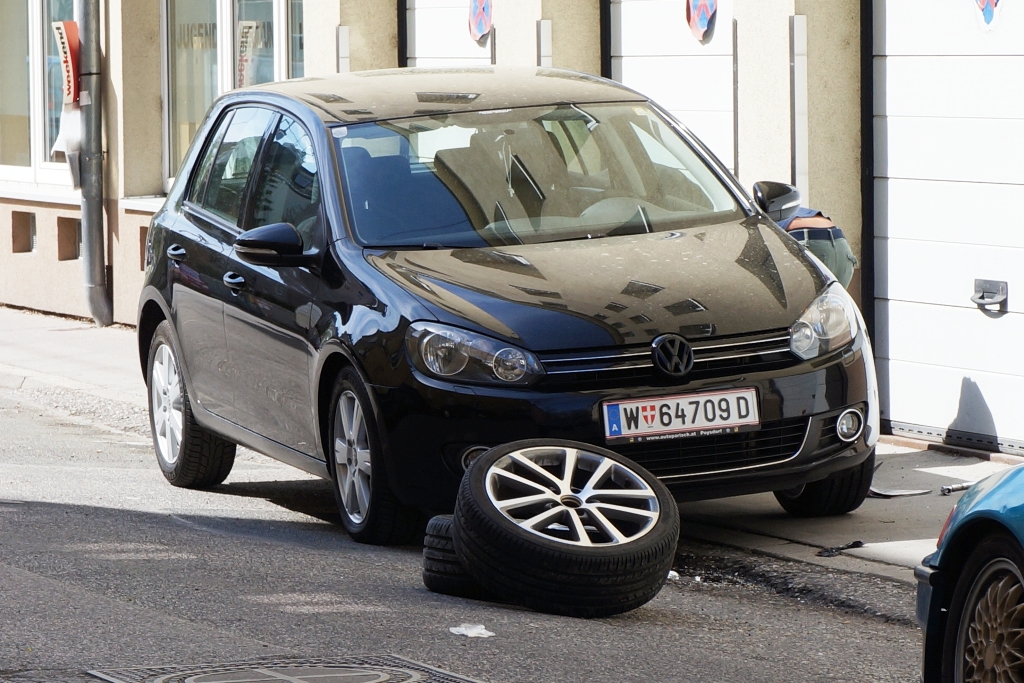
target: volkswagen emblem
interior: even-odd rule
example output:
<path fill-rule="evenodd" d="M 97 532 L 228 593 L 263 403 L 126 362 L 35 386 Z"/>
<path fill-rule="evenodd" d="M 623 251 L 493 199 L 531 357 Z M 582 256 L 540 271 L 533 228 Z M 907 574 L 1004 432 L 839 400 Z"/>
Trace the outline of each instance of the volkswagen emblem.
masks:
<path fill-rule="evenodd" d="M 692 368 L 694 361 L 693 351 L 689 343 L 681 336 L 674 334 L 664 334 L 654 339 L 652 343 L 652 355 L 654 366 L 664 375 L 675 378 L 680 378 L 687 374 Z"/>

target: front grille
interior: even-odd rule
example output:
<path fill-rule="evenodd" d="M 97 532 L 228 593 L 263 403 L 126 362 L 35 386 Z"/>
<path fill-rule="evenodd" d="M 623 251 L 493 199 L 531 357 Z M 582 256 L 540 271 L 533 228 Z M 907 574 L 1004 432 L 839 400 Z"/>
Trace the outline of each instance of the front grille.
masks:
<path fill-rule="evenodd" d="M 668 479 L 767 465 L 788 460 L 799 452 L 808 428 L 809 417 L 798 417 L 764 423 L 758 431 L 704 437 L 698 437 L 609 446 L 611 449 L 637 462 L 659 478 Z"/>
<path fill-rule="evenodd" d="M 579 390 L 672 383 L 679 383 L 663 377 L 655 371 L 652 360 L 650 344 L 543 354 L 539 357 L 547 374 L 538 387 Z M 796 365 L 801 361 L 789 351 L 789 330 L 777 330 L 753 335 L 693 341 L 694 365 L 683 381 L 732 376 L 782 369 Z"/>

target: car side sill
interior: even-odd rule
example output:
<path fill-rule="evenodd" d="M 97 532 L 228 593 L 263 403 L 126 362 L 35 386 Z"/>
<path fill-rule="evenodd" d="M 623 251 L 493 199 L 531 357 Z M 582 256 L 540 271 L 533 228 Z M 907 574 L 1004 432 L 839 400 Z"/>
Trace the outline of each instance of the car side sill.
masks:
<path fill-rule="evenodd" d="M 226 439 L 314 475 L 329 480 L 331 476 L 327 467 L 326 462 L 300 452 L 269 439 L 214 414 L 193 402 L 191 406 L 196 419 L 203 427 L 220 435 Z"/>

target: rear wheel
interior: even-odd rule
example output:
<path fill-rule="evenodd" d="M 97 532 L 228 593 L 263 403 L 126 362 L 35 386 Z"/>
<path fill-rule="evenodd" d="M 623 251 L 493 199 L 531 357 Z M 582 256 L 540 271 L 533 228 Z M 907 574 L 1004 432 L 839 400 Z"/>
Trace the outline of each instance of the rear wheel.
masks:
<path fill-rule="evenodd" d="M 416 531 L 417 515 L 415 511 L 402 505 L 393 494 L 387 479 L 381 445 L 369 398 L 357 373 L 349 367 L 340 372 L 332 397 L 329 441 L 329 457 L 335 495 L 343 525 L 354 540 L 358 542 L 382 545 L 409 543 Z"/>
<path fill-rule="evenodd" d="M 1007 534 L 996 534 L 983 539 L 969 555 L 954 590 L 944 637 L 942 679 L 943 683 L 964 683 L 972 681 L 999 683 L 1013 683 L 1024 679 L 1024 577 L 1022 573 L 1024 557 L 1017 542 Z"/>
<path fill-rule="evenodd" d="M 165 477 L 172 485 L 188 488 L 206 488 L 218 485 L 226 479 L 232 468 L 235 454 L 235 445 L 200 426 L 195 420 L 187 391 L 171 339 L 170 324 L 165 320 L 157 327 L 151 342 L 147 373 L 149 389 L 149 407 L 151 426 L 158 462 Z"/>
<path fill-rule="evenodd" d="M 790 489 L 773 492 L 775 497 L 783 508 L 792 515 L 800 517 L 820 517 L 841 515 L 857 509 L 864 501 L 870 488 L 874 471 L 875 456 L 873 451 L 862 464 L 837 472 L 825 479 Z"/>

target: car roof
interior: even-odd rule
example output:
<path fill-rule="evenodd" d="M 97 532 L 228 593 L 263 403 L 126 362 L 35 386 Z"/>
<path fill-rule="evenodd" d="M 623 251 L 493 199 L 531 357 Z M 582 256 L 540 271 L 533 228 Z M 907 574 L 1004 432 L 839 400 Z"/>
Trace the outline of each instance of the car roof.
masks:
<path fill-rule="evenodd" d="M 275 92 L 301 101 L 317 112 L 325 124 L 360 122 L 471 111 L 483 111 L 550 104 L 643 101 L 647 98 L 615 82 L 587 74 L 553 68 L 492 66 L 460 68 L 404 68 L 357 72 L 320 77 L 303 78 L 254 86 L 249 92 Z"/>

